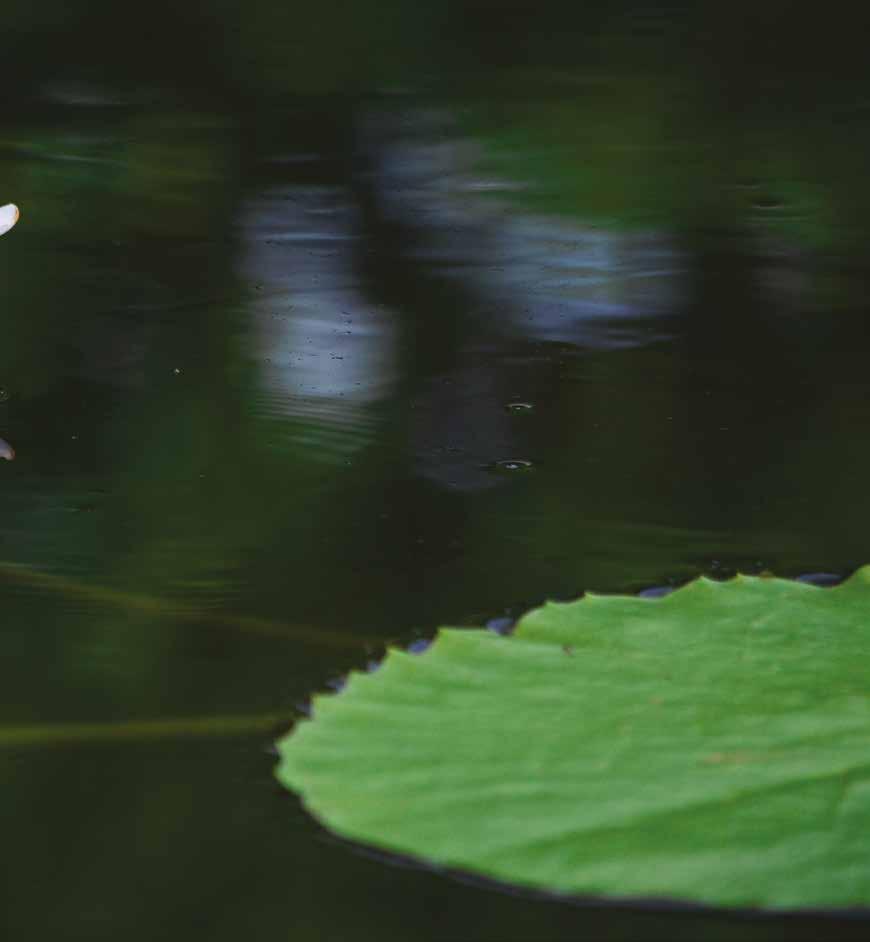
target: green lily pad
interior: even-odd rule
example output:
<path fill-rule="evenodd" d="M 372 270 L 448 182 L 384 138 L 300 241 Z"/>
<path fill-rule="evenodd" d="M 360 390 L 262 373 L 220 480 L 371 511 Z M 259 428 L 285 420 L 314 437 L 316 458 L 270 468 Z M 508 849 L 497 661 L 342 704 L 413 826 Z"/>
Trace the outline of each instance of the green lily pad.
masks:
<path fill-rule="evenodd" d="M 392 649 L 378 673 L 352 675 L 343 693 L 315 697 L 313 715 L 279 743 L 278 776 L 330 830 L 360 842 L 515 884 L 574 894 L 679 899 L 722 905 L 780 907 L 832 907 L 870 905 L 870 567 L 833 590 L 774 578 L 740 576 L 726 583 L 702 578 L 661 599 L 592 595 L 568 604 L 549 603 L 525 616 L 509 638 L 481 630 L 442 629 L 432 647 L 420 656 Z"/>

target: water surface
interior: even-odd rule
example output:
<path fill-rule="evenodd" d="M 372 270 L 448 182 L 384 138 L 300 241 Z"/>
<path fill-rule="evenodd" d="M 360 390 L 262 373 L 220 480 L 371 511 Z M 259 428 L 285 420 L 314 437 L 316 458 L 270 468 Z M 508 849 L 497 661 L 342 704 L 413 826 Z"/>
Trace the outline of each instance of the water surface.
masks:
<path fill-rule="evenodd" d="M 526 85 L 520 104 L 502 90 L 421 100 L 411 94 L 374 100 L 357 112 L 350 153 L 340 136 L 293 131 L 296 111 L 269 113 L 257 149 L 245 145 L 250 128 L 227 110 L 160 98 L 136 108 L 103 86 L 47 87 L 41 107 L 2 126 L 2 199 L 22 206 L 22 223 L 0 243 L 0 434 L 16 448 L 16 461 L 0 463 L 0 554 L 3 825 L 7 864 L 2 911 L 9 938 L 461 940 L 814 938 L 814 922 L 568 904 L 524 898 L 366 856 L 325 834 L 272 779 L 271 741 L 328 682 L 381 656 L 385 645 L 429 638 L 439 624 L 476 625 L 584 591 L 631 592 L 734 571 L 845 574 L 870 559 L 870 479 L 867 275 L 838 165 L 818 159 L 812 179 L 800 171 L 838 130 L 819 122 L 787 171 L 751 139 L 737 157 L 697 162 L 722 116 L 685 117 L 678 134 L 638 126 L 624 84 L 597 81 L 605 100 L 543 80 Z M 556 144 L 545 126 L 585 112 L 601 154 Z M 779 131 L 799 137 L 800 118 L 786 114 Z M 675 184 L 674 160 L 694 168 Z"/>

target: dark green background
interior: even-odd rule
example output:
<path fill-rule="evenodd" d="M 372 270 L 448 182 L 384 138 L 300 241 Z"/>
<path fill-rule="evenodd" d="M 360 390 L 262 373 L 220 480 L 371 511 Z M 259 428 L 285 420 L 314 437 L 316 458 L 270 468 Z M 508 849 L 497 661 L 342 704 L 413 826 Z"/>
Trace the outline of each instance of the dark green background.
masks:
<path fill-rule="evenodd" d="M 19 453 L 0 469 L 3 846 L 2 916 L 9 939 L 307 940 L 804 939 L 865 933 L 860 923 L 575 905 L 523 898 L 369 858 L 328 837 L 272 780 L 270 742 L 314 689 L 445 622 L 470 625 L 589 589 L 621 592 L 733 569 L 846 573 L 870 559 L 867 184 L 870 101 L 862 22 L 780 4 L 686 5 L 516 3 L 214 3 L 206 7 L 1 2 L 5 86 L 0 103 L 0 201 L 20 204 L 23 220 L 0 244 L 0 433 Z M 112 742 L 75 724 L 128 724 L 211 717 L 206 729 L 120 727 Z M 490 464 L 515 457 L 533 462 L 530 473 L 493 473 Z M 248 733 L 232 735 L 231 716 L 257 716 Z M 512 400 L 535 404 L 527 415 L 504 411 Z M 501 180 L 518 186 L 487 195 L 481 185 Z"/>

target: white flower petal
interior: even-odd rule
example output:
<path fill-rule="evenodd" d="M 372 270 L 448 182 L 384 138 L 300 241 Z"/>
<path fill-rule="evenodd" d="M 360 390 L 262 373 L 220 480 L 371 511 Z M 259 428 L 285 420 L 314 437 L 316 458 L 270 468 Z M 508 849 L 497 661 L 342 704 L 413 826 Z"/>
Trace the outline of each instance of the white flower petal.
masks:
<path fill-rule="evenodd" d="M 17 206 L 13 204 L 6 204 L 0 208 L 0 235 L 10 230 L 17 222 L 20 214 Z"/>

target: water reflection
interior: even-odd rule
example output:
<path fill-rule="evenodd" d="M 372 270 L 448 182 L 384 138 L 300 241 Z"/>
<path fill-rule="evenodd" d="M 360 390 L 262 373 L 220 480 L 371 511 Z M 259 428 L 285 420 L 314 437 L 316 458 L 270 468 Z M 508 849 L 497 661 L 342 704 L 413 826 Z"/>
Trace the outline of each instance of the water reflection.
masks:
<path fill-rule="evenodd" d="M 412 255 L 433 269 L 453 275 L 478 296 L 478 318 L 486 319 L 489 332 L 530 340 L 571 343 L 586 348 L 602 349 L 650 343 L 668 335 L 650 319 L 674 310 L 683 301 L 685 258 L 673 240 L 661 232 L 628 234 L 523 212 L 507 198 L 519 188 L 506 177 L 480 177 L 481 148 L 473 139 L 461 137 L 448 113 L 394 111 L 370 115 L 366 131 L 377 143 L 367 143 L 374 155 L 369 172 L 384 220 L 423 233 L 418 241 L 409 243 Z"/>
<path fill-rule="evenodd" d="M 345 189 L 325 186 L 289 186 L 270 189 L 247 201 L 242 229 L 245 250 L 240 270 L 255 298 L 246 306 L 251 316 L 251 355 L 255 357 L 263 390 L 258 405 L 264 416 L 275 419 L 270 433 L 276 447 L 302 446 L 322 460 L 345 458 L 372 443 L 378 431 L 378 408 L 393 392 L 397 381 L 396 314 L 367 300 L 356 265 L 357 242 L 360 237 L 356 210 Z"/>
<path fill-rule="evenodd" d="M 361 207 L 369 244 L 357 248 L 376 257 L 363 260 L 371 273 L 369 291 L 395 309 L 402 324 L 406 355 L 402 368 L 410 380 L 409 433 L 415 473 L 447 490 L 472 493 L 503 484 L 489 472 L 501 462 L 534 449 L 535 432 L 509 420 L 502 405 L 505 400 L 530 395 L 553 384 L 553 364 L 584 351 L 629 349 L 662 342 L 670 335 L 671 324 L 663 317 L 681 306 L 685 292 L 684 259 L 674 241 L 659 233 L 622 233 L 527 212 L 510 201 L 511 195 L 523 191 L 506 178 L 480 176 L 481 146 L 461 131 L 450 112 L 393 107 L 365 111 L 358 145 L 364 158 L 360 174 L 365 191 Z M 390 284 L 391 295 L 383 295 L 384 283 Z"/>

